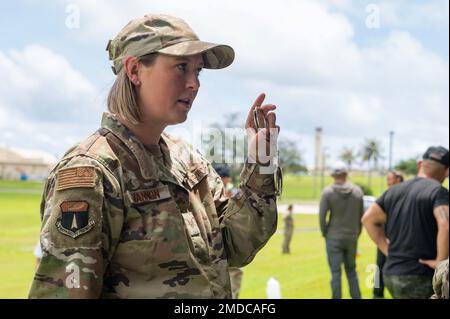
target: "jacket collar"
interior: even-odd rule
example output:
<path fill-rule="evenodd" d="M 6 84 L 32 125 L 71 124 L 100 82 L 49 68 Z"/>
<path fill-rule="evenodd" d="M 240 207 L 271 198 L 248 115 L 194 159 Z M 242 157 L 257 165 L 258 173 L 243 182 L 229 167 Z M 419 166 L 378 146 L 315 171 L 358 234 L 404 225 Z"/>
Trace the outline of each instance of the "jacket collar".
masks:
<path fill-rule="evenodd" d="M 138 163 L 142 175 L 145 179 L 156 180 L 160 180 L 173 183 L 189 191 L 201 178 L 207 175 L 205 169 L 201 169 L 201 160 L 197 157 L 193 158 L 193 152 L 183 145 L 172 140 L 167 133 L 163 133 L 159 142 L 164 159 L 164 163 L 154 157 L 131 131 L 117 119 L 115 115 L 108 112 L 104 112 L 102 120 L 102 127 L 108 130 L 123 142 L 132 153 Z"/>

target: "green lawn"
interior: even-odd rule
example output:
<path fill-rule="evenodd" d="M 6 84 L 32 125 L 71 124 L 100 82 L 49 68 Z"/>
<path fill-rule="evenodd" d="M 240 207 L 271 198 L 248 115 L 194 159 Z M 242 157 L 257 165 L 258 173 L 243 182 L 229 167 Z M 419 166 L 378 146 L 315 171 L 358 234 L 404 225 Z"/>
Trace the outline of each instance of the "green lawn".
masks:
<path fill-rule="evenodd" d="M 285 204 L 292 203 L 318 201 L 320 198 L 322 186 L 327 186 L 332 184 L 332 178 L 329 176 L 315 178 L 312 176 L 307 176 L 285 175 L 283 178 L 283 193 L 279 201 Z M 379 197 L 387 188 L 385 176 L 381 176 L 373 174 L 370 187 L 375 197 Z M 350 174 L 349 180 L 354 183 L 366 186 L 369 186 L 368 177 L 364 175 L 358 175 Z M 443 185 L 448 189 L 449 181 L 447 178 Z M 407 177 L 408 180 L 413 177 Z"/>
<path fill-rule="evenodd" d="M 322 188 L 331 184 L 333 179 L 329 176 L 315 178 L 312 176 L 285 175 L 283 179 L 283 188 L 282 201 L 310 201 L 319 200 Z M 376 197 L 378 196 L 386 190 L 385 176 L 372 176 L 371 189 Z M 367 186 L 369 185 L 367 176 L 360 175 L 356 176 L 350 176 L 350 182 L 361 184 Z"/>
<path fill-rule="evenodd" d="M 33 276 L 35 263 L 33 251 L 38 239 L 40 221 L 39 216 L 39 212 L 40 194 L 20 193 L 22 194 L 1 192 L 0 193 L 0 272 L 2 278 L 0 285 L 0 298 L 23 298 L 27 296 L 27 292 Z"/>
<path fill-rule="evenodd" d="M 34 191 L 37 193 L 41 193 L 41 192 L 43 188 L 43 182 L 35 181 L 18 181 L 0 180 L 0 192 L 23 191 Z"/>
<path fill-rule="evenodd" d="M 284 255 L 280 252 L 283 238 L 282 231 L 282 223 L 280 219 L 278 230 L 263 250 L 259 252 L 254 261 L 243 269 L 244 273 L 240 298 L 265 298 L 267 281 L 273 275 L 280 283 L 283 298 L 320 299 L 332 297 L 329 283 L 331 278 L 327 262 L 325 250 L 325 243 L 318 229 L 318 217 L 314 215 L 295 215 L 295 222 L 296 231 L 291 243 L 291 255 Z M 368 265 L 375 264 L 376 249 L 364 230 L 359 241 L 357 264 L 360 286 L 363 298 L 372 298 L 371 288 L 366 284 L 371 282 L 373 272 Z M 347 282 L 343 271 L 342 281 L 344 298 L 349 298 Z"/>
<path fill-rule="evenodd" d="M 319 232 L 317 215 L 295 215 L 295 225 L 296 229 L 291 246 L 291 255 L 281 255 L 282 233 L 281 222 L 277 232 L 249 266 L 245 267 L 241 293 L 241 298 L 264 298 L 267 280 L 272 276 L 280 281 L 284 298 L 328 298 L 331 294 L 329 286 L 330 275 L 327 264 L 324 241 Z M 25 298 L 34 273 L 35 262 L 33 253 L 38 237 L 40 225 L 39 214 L 39 206 L 43 187 L 43 183 L 35 182 L 12 182 L 0 180 L 0 273 L 3 279 L 0 283 L 0 298 Z M 363 297 L 371 298 L 371 289 L 367 287 L 366 282 L 369 278 L 370 272 L 367 267 L 375 262 L 375 247 L 364 231 L 359 242 L 358 270 Z M 312 190 L 307 187 L 312 185 L 313 181 L 311 177 L 286 176 L 283 201 L 289 201 L 296 202 L 314 199 Z M 346 282 L 343 277 L 344 297 L 348 297 Z M 381 177 L 378 181 L 381 186 Z"/>

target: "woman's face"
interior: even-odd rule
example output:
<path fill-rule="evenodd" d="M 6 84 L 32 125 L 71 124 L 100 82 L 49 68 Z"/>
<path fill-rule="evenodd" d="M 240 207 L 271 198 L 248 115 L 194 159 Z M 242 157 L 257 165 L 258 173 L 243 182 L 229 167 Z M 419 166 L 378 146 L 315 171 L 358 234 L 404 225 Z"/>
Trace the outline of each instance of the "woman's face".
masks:
<path fill-rule="evenodd" d="M 160 54 L 156 58 L 155 62 L 150 66 L 146 67 L 142 65 L 138 73 L 140 85 L 136 87 L 138 94 L 138 104 L 141 108 L 142 122 L 165 126 L 184 122 L 196 96 L 200 87 L 199 74 L 203 66 L 203 60 L 201 54 L 185 57 L 177 57 Z"/>

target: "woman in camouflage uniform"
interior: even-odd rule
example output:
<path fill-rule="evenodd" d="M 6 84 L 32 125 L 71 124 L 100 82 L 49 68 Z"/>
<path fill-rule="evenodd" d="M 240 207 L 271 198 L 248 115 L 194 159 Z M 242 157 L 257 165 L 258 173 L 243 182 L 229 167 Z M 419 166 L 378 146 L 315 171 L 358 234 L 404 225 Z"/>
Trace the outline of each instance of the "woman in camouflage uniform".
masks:
<path fill-rule="evenodd" d="M 228 46 L 202 42 L 184 21 L 170 16 L 148 15 L 126 25 L 113 41 L 109 42 L 107 48 L 117 78 L 108 97 L 108 112 L 104 114 L 100 129 L 67 152 L 48 177 L 41 205 L 42 228 L 40 237 L 43 255 L 32 284 L 29 297 L 37 298 L 231 298 L 231 293 L 228 266 L 241 267 L 251 262 L 275 231 L 277 222 L 276 196 L 278 191 L 277 183 L 281 175 L 276 173 L 264 174 L 269 170 L 263 164 L 273 160 L 272 154 L 263 161 L 260 155 L 263 149 L 257 142 L 266 142 L 266 148 L 276 146 L 276 138 L 279 128 L 275 125 L 274 105 L 263 105 L 264 95 L 259 96 L 251 109 L 245 126 L 249 134 L 249 156 L 241 174 L 240 191 L 230 199 L 226 197 L 223 183 L 208 161 L 184 142 L 163 132 L 165 128 L 185 121 L 200 86 L 198 75 L 202 68 L 217 69 L 228 67 L 234 59 L 234 50 Z M 266 124 L 265 129 L 258 130 L 257 122 Z"/>

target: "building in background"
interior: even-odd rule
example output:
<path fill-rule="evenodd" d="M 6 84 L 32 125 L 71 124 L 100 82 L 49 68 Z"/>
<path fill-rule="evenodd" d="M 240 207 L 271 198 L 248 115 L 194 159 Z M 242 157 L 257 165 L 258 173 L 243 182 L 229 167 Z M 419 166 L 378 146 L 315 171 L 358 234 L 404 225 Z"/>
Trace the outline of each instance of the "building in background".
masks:
<path fill-rule="evenodd" d="M 17 180 L 42 180 L 46 178 L 56 162 L 56 158 L 43 152 L 26 150 L 16 150 L 0 147 L 0 179 Z"/>

